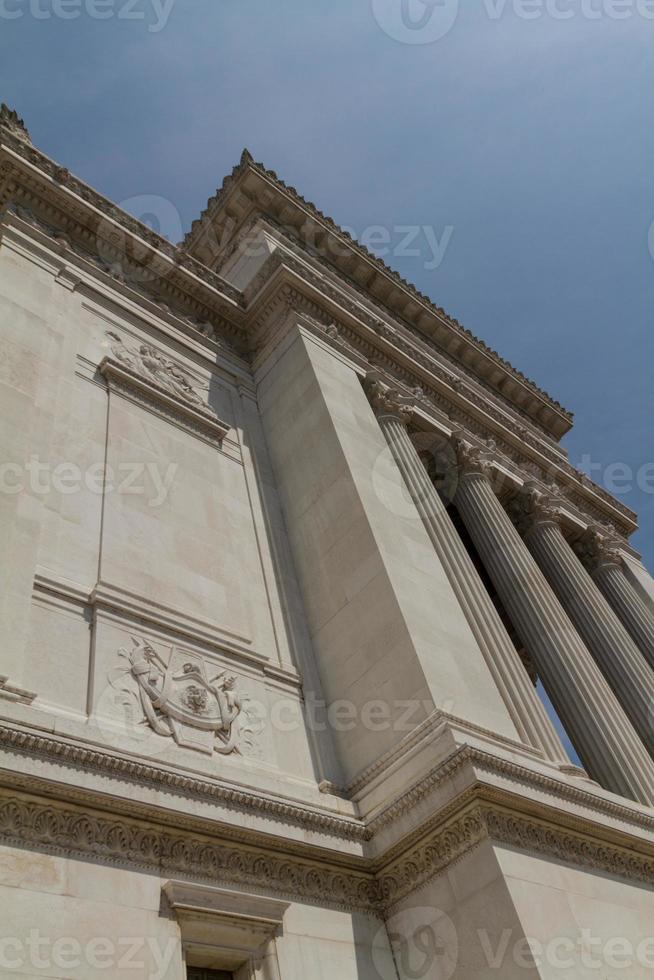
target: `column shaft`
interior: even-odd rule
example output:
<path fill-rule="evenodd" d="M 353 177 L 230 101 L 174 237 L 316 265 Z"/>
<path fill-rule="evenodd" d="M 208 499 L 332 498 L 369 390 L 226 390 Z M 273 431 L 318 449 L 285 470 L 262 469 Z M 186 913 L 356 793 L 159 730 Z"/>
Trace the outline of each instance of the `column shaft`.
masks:
<path fill-rule="evenodd" d="M 565 539 L 558 524 L 553 521 L 537 522 L 527 533 L 525 539 L 538 564 L 597 664 L 609 683 L 645 746 L 654 756 L 654 734 L 652 710 L 654 706 L 654 674 L 634 642 Z"/>
<path fill-rule="evenodd" d="M 620 566 L 616 564 L 601 564 L 593 573 L 593 577 L 598 586 L 652 668 L 654 668 L 654 618 L 646 605 L 630 583 Z"/>
<path fill-rule="evenodd" d="M 380 415 L 379 422 L 407 487 L 492 675 L 523 741 L 542 750 L 546 758 L 569 765 L 569 760 L 511 640 L 437 491 L 432 483 L 403 423 L 397 417 Z"/>
<path fill-rule="evenodd" d="M 607 789 L 650 806 L 654 801 L 654 765 L 617 700 L 495 495 L 489 479 L 481 469 L 461 475 L 455 502 L 502 601 L 527 649 L 533 658 L 549 694 L 587 769 Z"/>

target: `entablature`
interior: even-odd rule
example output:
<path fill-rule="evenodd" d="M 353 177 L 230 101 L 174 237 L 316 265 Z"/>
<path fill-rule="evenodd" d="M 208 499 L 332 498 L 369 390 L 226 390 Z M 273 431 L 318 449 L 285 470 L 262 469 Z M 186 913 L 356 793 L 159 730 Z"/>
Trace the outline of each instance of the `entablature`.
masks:
<path fill-rule="evenodd" d="M 247 234 L 249 225 L 259 214 L 275 221 L 315 256 L 329 259 L 329 265 L 394 316 L 403 321 L 413 333 L 433 343 L 461 366 L 470 370 L 510 403 L 524 411 L 555 438 L 560 438 L 572 426 L 572 415 L 558 403 L 455 320 L 355 240 L 304 198 L 244 151 L 239 164 L 225 180 L 185 239 L 185 247 L 212 268 L 224 267 L 241 233 Z"/>
<path fill-rule="evenodd" d="M 562 450 L 507 406 L 500 406 L 477 386 L 464 382 L 429 351 L 421 350 L 417 344 L 407 341 L 392 326 L 377 319 L 361 304 L 353 303 L 345 292 L 330 288 L 324 277 L 317 279 L 307 272 L 307 264 L 298 262 L 285 253 L 274 252 L 263 265 L 258 280 L 245 293 L 251 300 L 249 336 L 254 350 L 253 367 L 263 360 L 293 324 L 300 322 L 349 359 L 361 375 L 377 370 L 392 384 L 399 384 L 414 402 L 416 424 L 425 428 L 432 426 L 447 435 L 460 428 L 465 429 L 479 442 L 493 441 L 510 472 L 514 473 L 519 484 L 535 478 L 560 484 L 572 507 L 585 517 L 586 523 L 613 523 L 626 538 L 637 529 L 636 515 L 570 463 Z"/>
<path fill-rule="evenodd" d="M 5 222 L 15 215 L 51 238 L 62 258 L 91 265 L 95 272 L 143 301 L 154 302 L 163 312 L 171 312 L 184 320 L 186 328 L 210 340 L 218 340 L 242 353 L 248 346 L 240 325 L 243 302 L 240 292 L 192 257 L 117 207 L 25 141 L 19 139 L 4 126 L 0 126 L 0 211 Z"/>

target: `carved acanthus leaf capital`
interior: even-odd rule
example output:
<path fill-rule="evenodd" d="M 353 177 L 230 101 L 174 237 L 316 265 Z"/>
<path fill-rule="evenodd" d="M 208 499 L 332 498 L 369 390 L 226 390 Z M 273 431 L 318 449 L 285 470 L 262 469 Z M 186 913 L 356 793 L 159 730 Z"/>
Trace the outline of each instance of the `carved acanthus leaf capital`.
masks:
<path fill-rule="evenodd" d="M 461 432 L 455 432 L 452 437 L 452 444 L 458 463 L 460 477 L 471 475 L 485 475 L 490 477 L 493 467 L 492 458 L 487 448 L 478 447 L 474 445 Z"/>
<path fill-rule="evenodd" d="M 396 419 L 405 425 L 409 422 L 413 412 L 413 400 L 400 391 L 385 384 L 373 375 L 366 378 L 365 387 L 370 403 L 378 418 L 391 417 Z"/>
<path fill-rule="evenodd" d="M 522 488 L 511 500 L 507 507 L 507 511 L 520 534 L 525 535 L 538 526 L 553 523 L 560 524 L 563 514 L 560 504 L 556 497 L 541 490 L 535 483 L 526 483 Z"/>
<path fill-rule="evenodd" d="M 621 547 L 619 539 L 612 534 L 610 528 L 605 528 L 595 525 L 589 527 L 584 534 L 573 546 L 576 553 L 588 571 L 592 572 L 604 565 L 621 565 L 622 560 L 620 551 Z"/>

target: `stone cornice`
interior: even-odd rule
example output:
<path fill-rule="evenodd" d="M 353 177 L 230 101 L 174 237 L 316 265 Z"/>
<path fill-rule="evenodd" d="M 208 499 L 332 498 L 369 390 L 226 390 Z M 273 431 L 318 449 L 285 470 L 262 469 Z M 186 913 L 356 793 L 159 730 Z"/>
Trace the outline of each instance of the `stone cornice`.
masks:
<path fill-rule="evenodd" d="M 307 280 L 311 280 L 322 292 L 329 294 L 359 318 L 363 318 L 381 338 L 391 341 L 393 347 L 407 353 L 419 363 L 428 365 L 431 371 L 436 370 L 441 378 L 456 392 L 464 394 L 466 399 L 487 410 L 491 404 L 494 414 L 519 427 L 521 437 L 535 445 L 546 446 L 549 453 L 554 452 L 558 458 L 565 455 L 550 432 L 521 406 L 510 402 L 469 365 L 458 362 L 454 356 L 428 337 L 418 334 L 412 326 L 386 308 L 360 284 L 347 279 L 335 269 L 319 254 L 309 254 L 313 264 L 307 264 L 308 250 L 290 240 L 286 232 L 269 215 L 262 219 L 258 214 L 253 226 L 263 228 L 267 226 L 286 247 L 283 253 L 273 252 L 244 292 L 246 304 L 252 303 L 278 267 L 285 265 L 296 270 Z M 240 237 L 229 247 L 238 249 Z M 250 230 L 244 234 L 246 242 Z"/>
<path fill-rule="evenodd" d="M 37 733 L 2 723 L 0 727 L 0 747 L 7 752 L 16 752 L 27 758 L 34 757 L 82 773 L 92 772 L 129 783 L 172 792 L 184 798 L 213 801 L 232 811 L 292 825 L 319 835 L 365 842 L 412 811 L 436 790 L 470 767 L 515 784 L 514 796 L 529 799 L 535 791 L 546 796 L 556 809 L 571 804 L 583 808 L 589 815 L 596 814 L 654 833 L 654 814 L 643 808 L 619 802 L 600 791 L 594 792 L 576 781 L 546 773 L 470 745 L 462 746 L 381 809 L 369 820 L 341 815 L 335 812 L 212 779 L 204 778 L 77 744 L 43 733 Z M 102 795 L 88 790 L 84 795 L 84 800 L 102 806 Z M 74 782 L 71 778 L 67 783 L 67 791 L 73 792 Z M 42 781 L 34 779 L 26 783 L 40 786 Z M 62 794 L 62 787 L 56 787 L 56 793 Z M 587 823 L 593 827 L 590 815 Z"/>
<path fill-rule="evenodd" d="M 7 127 L 0 127 L 0 209 L 13 211 L 53 239 L 61 257 L 90 262 L 114 281 L 118 287 L 130 289 L 184 319 L 197 334 L 212 339 L 219 334 L 240 349 L 245 349 L 246 342 L 239 324 L 243 300 L 240 293 L 218 275 L 120 209 L 30 145 L 20 140 Z"/>
<path fill-rule="evenodd" d="M 495 352 L 370 252 L 298 193 L 295 188 L 287 186 L 274 172 L 255 162 L 248 152 L 244 151 L 240 162 L 224 180 L 222 186 L 209 201 L 199 220 L 195 221 L 183 244 L 191 252 L 197 251 L 205 261 L 214 265 L 227 237 L 223 227 L 221 235 L 216 235 L 216 229 L 227 220 L 229 234 L 255 211 L 283 220 L 303 241 L 309 235 L 320 251 L 320 238 L 331 237 L 339 244 L 329 252 L 331 262 L 355 282 L 364 283 L 367 292 L 410 324 L 415 332 L 434 337 L 443 350 L 450 350 L 462 364 L 474 365 L 475 373 L 482 375 L 510 401 L 531 396 L 533 404 L 532 414 L 547 415 L 549 425 L 559 437 L 572 426 L 571 414 Z M 206 242 L 213 236 L 212 247 L 207 251 Z M 217 238 L 223 239 L 216 250 L 215 243 Z"/>
<path fill-rule="evenodd" d="M 48 761 L 56 761 L 79 771 L 90 771 L 119 778 L 132 783 L 166 789 L 189 797 L 216 801 L 237 812 L 269 818 L 284 823 L 291 823 L 319 833 L 360 841 L 369 839 L 370 835 L 362 821 L 323 810 L 215 780 L 186 775 L 182 772 L 83 746 L 43 734 L 38 734 L 0 724 L 0 747 Z"/>
<path fill-rule="evenodd" d="M 541 793 L 549 799 L 554 808 L 572 804 L 654 834 L 654 813 L 623 804 L 602 794 L 592 792 L 579 783 L 565 780 L 554 775 L 531 769 L 512 760 L 500 757 L 470 745 L 459 748 L 378 812 L 367 824 L 373 836 L 421 803 L 426 797 L 455 777 L 469 765 L 492 776 L 509 780 L 516 786 L 516 794 L 519 787 Z M 577 776 L 581 774 L 581 770 L 576 769 Z"/>

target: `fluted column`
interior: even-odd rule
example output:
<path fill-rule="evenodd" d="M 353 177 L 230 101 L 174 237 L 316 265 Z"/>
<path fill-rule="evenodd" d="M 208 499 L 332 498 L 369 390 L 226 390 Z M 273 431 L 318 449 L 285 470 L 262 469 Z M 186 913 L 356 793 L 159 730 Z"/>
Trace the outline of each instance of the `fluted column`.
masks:
<path fill-rule="evenodd" d="M 407 488 L 437 553 L 457 599 L 522 740 L 543 751 L 545 757 L 560 764 L 569 764 L 569 760 L 540 700 L 461 539 L 410 438 L 406 426 L 412 410 L 377 380 L 367 384 L 368 394 L 390 448 Z"/>
<path fill-rule="evenodd" d="M 564 537 L 559 522 L 562 516 L 556 502 L 532 486 L 527 486 L 508 510 L 534 557 L 589 651 L 613 690 L 646 748 L 654 756 L 654 714 L 654 674 L 638 648 Z"/>
<path fill-rule="evenodd" d="M 637 645 L 650 666 L 654 669 L 654 616 L 629 581 L 623 570 L 618 542 L 611 539 L 610 535 L 595 527 L 591 527 L 575 547 L 578 555 L 618 617 Z"/>
<path fill-rule="evenodd" d="M 521 639 L 534 661 L 556 709 L 588 771 L 607 789 L 645 804 L 654 804 L 654 765 L 633 727 L 523 541 L 494 493 L 489 477 L 490 463 L 466 441 L 458 439 L 455 443 L 461 465 L 455 503 L 502 601 Z"/>

